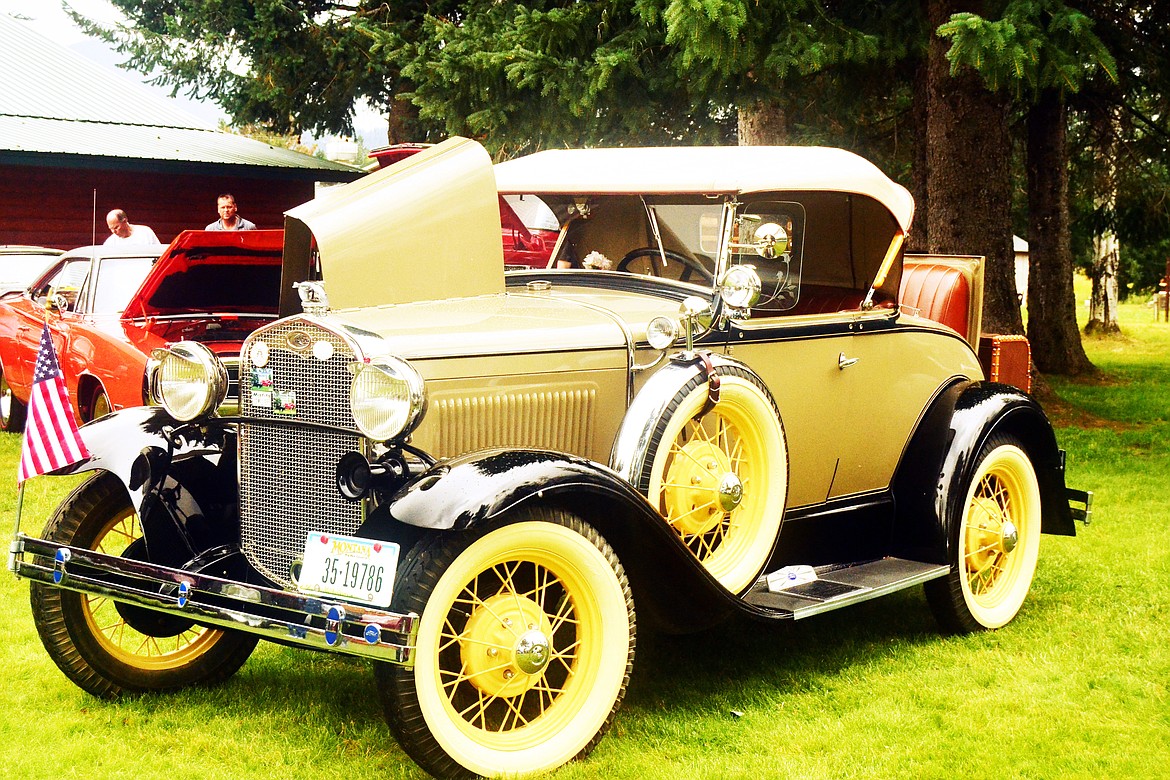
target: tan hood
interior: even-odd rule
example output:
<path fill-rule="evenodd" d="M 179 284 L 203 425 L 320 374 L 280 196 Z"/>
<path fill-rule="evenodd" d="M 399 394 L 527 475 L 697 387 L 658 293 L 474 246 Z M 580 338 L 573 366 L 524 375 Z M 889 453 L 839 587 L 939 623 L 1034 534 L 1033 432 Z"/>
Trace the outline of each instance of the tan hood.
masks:
<path fill-rule="evenodd" d="M 477 142 L 455 137 L 401 162 L 346 185 L 333 188 L 316 199 L 286 212 L 286 233 L 281 298 L 281 315 L 300 312 L 299 300 L 291 284 L 307 279 L 313 247 L 319 252 L 323 279 L 331 308 L 337 310 L 369 306 L 475 296 L 504 291 L 500 212 L 491 158 Z"/>

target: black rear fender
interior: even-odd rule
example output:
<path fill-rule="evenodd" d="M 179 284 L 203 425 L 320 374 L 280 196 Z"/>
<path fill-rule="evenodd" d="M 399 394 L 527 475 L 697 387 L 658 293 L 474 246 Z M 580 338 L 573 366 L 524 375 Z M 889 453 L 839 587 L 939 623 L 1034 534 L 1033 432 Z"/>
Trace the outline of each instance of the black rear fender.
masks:
<path fill-rule="evenodd" d="M 1036 471 L 1042 499 L 1042 533 L 1074 535 L 1075 531 L 1064 479 L 1064 454 L 1058 447 L 1052 426 L 1034 398 L 1011 386 L 987 382 L 960 381 L 942 391 L 923 418 L 904 453 L 894 480 L 896 511 L 894 538 L 895 554 L 921 560 L 946 564 L 949 523 L 957 522 L 980 451 L 991 435 L 1008 434 L 1020 440 Z"/>

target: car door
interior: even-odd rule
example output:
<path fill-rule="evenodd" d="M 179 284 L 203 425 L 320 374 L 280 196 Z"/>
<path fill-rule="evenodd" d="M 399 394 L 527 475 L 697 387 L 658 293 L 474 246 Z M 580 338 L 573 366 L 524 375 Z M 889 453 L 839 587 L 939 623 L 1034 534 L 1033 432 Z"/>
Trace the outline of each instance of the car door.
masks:
<path fill-rule="evenodd" d="M 847 380 L 848 394 L 836 436 L 840 448 L 839 463 L 830 498 L 882 490 L 889 485 L 903 452 L 923 414 L 940 391 L 957 379 L 979 379 L 982 375 L 976 355 L 962 338 L 949 330 L 905 322 L 895 309 L 878 309 L 868 312 L 854 312 L 852 336 L 840 346 L 841 373 Z"/>
<path fill-rule="evenodd" d="M 776 400 L 788 440 L 790 467 L 789 508 L 818 504 L 833 499 L 882 491 L 888 487 L 919 419 L 938 392 L 956 378 L 976 378 L 981 375 L 976 357 L 962 339 L 940 329 L 904 325 L 895 309 L 883 308 L 870 311 L 855 310 L 815 315 L 755 319 L 732 323 L 726 352 L 750 366 L 766 381 Z"/>
<path fill-rule="evenodd" d="M 42 328 L 48 323 L 54 346 L 60 356 L 65 347 L 69 323 L 78 316 L 75 310 L 92 262 L 87 258 L 66 258 L 38 281 L 31 290 L 31 304 L 19 308 L 19 321 L 17 325 L 17 364 L 16 375 L 21 386 L 27 386 L 31 379 L 33 366 L 38 353 Z M 65 303 L 64 309 L 56 310 L 58 301 Z"/>
<path fill-rule="evenodd" d="M 784 318 L 763 318 L 731 323 L 726 351 L 728 355 L 748 365 L 765 381 L 775 398 L 785 431 L 790 461 L 788 508 L 824 503 L 829 497 L 844 449 L 840 429 L 845 426 L 852 403 L 854 375 L 839 368 L 839 355 L 849 349 L 851 319 L 838 315 L 815 315 Z"/>

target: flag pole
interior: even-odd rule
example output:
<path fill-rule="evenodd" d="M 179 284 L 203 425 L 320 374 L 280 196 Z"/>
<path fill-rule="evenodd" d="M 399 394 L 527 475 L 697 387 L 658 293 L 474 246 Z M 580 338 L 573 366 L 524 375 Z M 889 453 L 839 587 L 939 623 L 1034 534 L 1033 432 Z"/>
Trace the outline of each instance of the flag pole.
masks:
<path fill-rule="evenodd" d="M 16 500 L 15 523 L 12 540 L 11 540 L 8 558 L 7 569 L 15 574 L 17 574 L 16 557 L 22 545 L 20 538 L 20 525 L 25 486 L 23 480 L 19 486 Z"/>

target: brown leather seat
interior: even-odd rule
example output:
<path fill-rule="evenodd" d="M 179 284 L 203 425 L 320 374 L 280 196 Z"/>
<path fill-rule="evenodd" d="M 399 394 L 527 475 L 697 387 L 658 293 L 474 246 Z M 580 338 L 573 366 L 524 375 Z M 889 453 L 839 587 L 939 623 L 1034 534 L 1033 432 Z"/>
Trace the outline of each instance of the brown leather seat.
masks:
<path fill-rule="evenodd" d="M 918 310 L 922 316 L 949 326 L 970 341 L 971 291 L 967 276 L 954 265 L 926 260 L 914 261 L 907 259 L 902 274 L 898 302 Z"/>
<path fill-rule="evenodd" d="M 865 294 L 864 291 L 817 285 L 803 285 L 800 289 L 800 296 L 796 307 L 787 314 L 822 314 L 859 309 Z"/>

